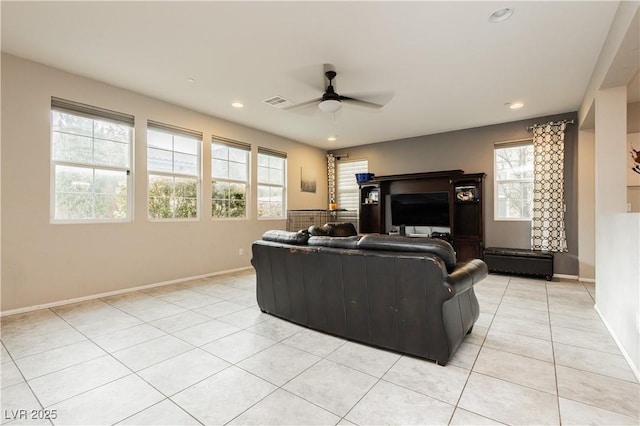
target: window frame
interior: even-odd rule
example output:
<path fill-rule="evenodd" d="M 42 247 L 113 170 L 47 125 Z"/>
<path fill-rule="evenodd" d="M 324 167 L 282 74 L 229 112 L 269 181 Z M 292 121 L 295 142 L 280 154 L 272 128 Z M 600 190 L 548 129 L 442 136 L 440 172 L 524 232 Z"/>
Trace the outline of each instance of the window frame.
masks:
<path fill-rule="evenodd" d="M 202 156 L 203 132 L 196 131 L 151 120 L 147 120 L 147 137 L 146 152 L 147 170 L 146 201 L 147 220 L 154 222 L 172 222 L 199 221 L 201 217 L 202 166 Z M 173 217 L 152 217 L 150 213 L 150 192 L 151 176 L 163 177 L 175 179 L 195 179 L 196 183 L 196 193 L 195 197 L 196 205 L 196 217 L 176 217 L 174 212 Z M 154 147 L 151 148 L 166 151 L 172 153 L 172 168 L 175 168 L 175 160 L 174 156 L 176 152 L 183 153 L 175 150 L 175 136 L 193 139 L 196 141 L 196 156 L 197 172 L 196 176 L 188 174 L 155 170 L 149 168 L 149 132 L 150 130 L 167 134 L 172 136 L 172 150 Z"/>
<path fill-rule="evenodd" d="M 513 183 L 531 183 L 532 186 L 534 181 L 533 174 L 531 178 L 524 178 L 498 179 L 497 161 L 499 149 L 517 148 L 528 146 L 530 146 L 533 151 L 533 139 L 520 139 L 515 141 L 499 142 L 494 144 L 494 157 L 493 161 L 494 169 L 494 215 L 494 221 L 519 222 L 531 222 L 532 217 L 505 217 L 499 216 L 499 198 L 498 196 L 500 184 Z M 533 204 L 533 189 L 532 187 L 531 195 L 530 204 Z M 532 156 L 531 165 L 531 170 L 533 171 L 533 158 Z"/>
<path fill-rule="evenodd" d="M 262 147 L 258 147 L 256 166 L 258 171 L 256 179 L 256 188 L 257 192 L 256 201 L 256 214 L 258 220 L 285 220 L 287 213 L 287 175 L 288 177 L 287 170 L 288 165 L 287 162 L 287 154 L 283 152 L 277 151 Z M 259 210 L 260 205 L 259 194 L 261 187 L 276 188 L 282 188 L 282 212 L 280 216 L 261 216 Z M 267 182 L 260 182 L 260 156 L 265 155 L 271 157 L 279 158 L 283 160 L 282 179 L 282 185 L 274 184 Z"/>
<path fill-rule="evenodd" d="M 50 202 L 49 223 L 54 224 L 92 224 L 129 223 L 133 221 L 134 215 L 134 199 L 133 158 L 135 134 L 135 123 L 133 115 L 119 112 L 51 96 L 50 119 Z M 95 182 L 96 171 L 117 172 L 124 172 L 126 176 L 126 213 L 124 218 L 97 218 L 99 217 L 66 219 L 56 217 L 58 196 L 56 191 L 57 187 L 56 172 L 58 167 L 74 167 L 92 171 L 92 182 Z M 127 127 L 129 135 L 126 152 L 128 165 L 122 166 L 107 165 L 94 162 L 87 162 L 67 160 L 59 160 L 55 158 L 56 152 L 54 148 L 54 112 L 61 113 L 92 120 L 91 150 L 93 155 L 95 151 L 96 140 L 110 141 L 116 143 L 124 143 L 119 141 L 95 137 L 95 122 L 99 121 L 116 123 Z M 74 135 L 87 138 L 88 135 L 69 133 Z M 95 199 L 93 205 L 95 213 Z M 95 192 L 90 193 L 95 196 Z"/>
<path fill-rule="evenodd" d="M 216 136 L 212 136 L 211 145 L 211 153 L 210 157 L 211 163 L 211 195 L 210 199 L 211 203 L 211 220 L 249 220 L 251 185 L 251 144 L 246 143 L 233 140 Z M 214 182 L 222 182 L 231 184 L 236 183 L 240 183 L 245 185 L 245 214 L 241 217 L 233 217 L 229 216 L 225 217 L 214 216 L 213 207 L 213 194 Z M 214 149 L 214 145 L 220 145 L 232 149 L 241 150 L 245 152 L 246 156 L 246 181 L 229 178 L 214 177 L 214 159 L 213 155 Z M 229 158 L 226 159 L 228 165 L 231 162 Z"/>

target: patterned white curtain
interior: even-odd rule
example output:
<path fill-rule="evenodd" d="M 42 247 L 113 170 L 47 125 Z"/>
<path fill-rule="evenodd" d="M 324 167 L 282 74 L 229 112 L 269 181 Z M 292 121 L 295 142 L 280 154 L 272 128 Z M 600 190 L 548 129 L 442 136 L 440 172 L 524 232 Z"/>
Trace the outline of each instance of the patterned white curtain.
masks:
<path fill-rule="evenodd" d="M 326 156 L 327 160 L 328 186 L 328 192 L 329 204 L 333 204 L 336 203 L 336 159 L 333 154 L 329 154 Z"/>
<path fill-rule="evenodd" d="M 567 248 L 565 231 L 564 174 L 564 138 L 566 122 L 549 123 L 533 126 L 534 170 L 533 209 L 532 228 L 532 240 L 531 245 L 533 250 L 545 250 L 555 252 L 566 252 Z"/>

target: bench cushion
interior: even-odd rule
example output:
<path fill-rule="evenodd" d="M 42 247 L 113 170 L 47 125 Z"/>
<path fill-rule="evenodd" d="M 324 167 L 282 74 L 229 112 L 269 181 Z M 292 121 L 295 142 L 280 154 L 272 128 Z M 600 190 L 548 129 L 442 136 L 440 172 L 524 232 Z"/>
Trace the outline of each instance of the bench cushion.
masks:
<path fill-rule="evenodd" d="M 537 250 L 525 249 L 503 248 L 494 247 L 484 248 L 484 255 L 495 255 L 510 256 L 521 257 L 544 258 L 553 258 L 553 254 L 552 252 Z"/>
<path fill-rule="evenodd" d="M 549 281 L 553 276 L 553 253 L 545 251 L 504 248 L 498 248 L 492 247 L 484 250 L 484 260 L 488 267 L 490 272 L 499 272 L 513 274 L 518 274 L 543 276 Z"/>

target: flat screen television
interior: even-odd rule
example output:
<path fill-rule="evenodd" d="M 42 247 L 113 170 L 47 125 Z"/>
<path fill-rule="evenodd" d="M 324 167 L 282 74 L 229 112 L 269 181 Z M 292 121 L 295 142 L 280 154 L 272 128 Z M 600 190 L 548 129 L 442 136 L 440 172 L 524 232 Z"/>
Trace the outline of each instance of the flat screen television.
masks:
<path fill-rule="evenodd" d="M 428 192 L 426 193 L 400 194 L 393 194 L 390 196 L 392 225 L 425 226 L 437 226 L 450 227 L 449 206 L 449 192 Z"/>

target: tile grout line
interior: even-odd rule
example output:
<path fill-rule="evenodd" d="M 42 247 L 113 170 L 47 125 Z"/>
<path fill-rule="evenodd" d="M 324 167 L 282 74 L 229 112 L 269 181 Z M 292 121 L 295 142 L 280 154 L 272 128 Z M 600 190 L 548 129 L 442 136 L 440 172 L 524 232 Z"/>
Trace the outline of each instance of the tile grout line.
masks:
<path fill-rule="evenodd" d="M 363 394 L 343 416 L 341 416 L 344 420 L 351 421 L 346 418 L 357 405 L 367 396 L 376 385 L 382 381 L 384 376 L 401 360 L 404 355 L 400 355 L 392 364 L 379 378 L 363 372 L 364 373 L 376 378 L 376 382 Z M 385 382 L 394 384 L 385 380 L 384 380 Z M 406 389 L 404 386 L 400 386 Z M 337 363 L 341 366 L 342 364 Z M 349 368 L 351 367 L 345 366 Z M 355 370 L 358 371 L 360 370 Z"/>
<path fill-rule="evenodd" d="M 319 359 L 308 367 L 284 383 L 280 386 L 268 381 L 268 380 L 253 373 L 236 364 L 233 365 L 257 378 L 266 382 L 276 387 L 274 390 L 241 412 L 225 423 L 225 425 L 230 423 L 237 418 L 279 390 L 287 392 L 332 414 L 337 415 L 337 414 L 330 411 L 298 395 L 294 394 L 283 388 L 288 383 L 325 359 L 324 357 L 318 357 Z M 292 335 L 278 341 L 274 344 L 255 353 L 244 359 L 247 359 L 279 344 L 284 344 L 283 341 L 302 332 L 304 330 L 300 330 Z M 299 350 L 298 348 L 293 348 Z M 245 361 L 243 360 L 238 362 Z"/>
<path fill-rule="evenodd" d="M 191 418 L 201 425 L 206 426 L 192 415 L 186 411 L 183 407 L 173 401 L 170 397 L 167 397 L 148 407 L 144 408 L 137 412 L 132 414 L 129 416 L 116 422 L 115 425 L 118 425 L 127 420 L 132 418 L 137 415 L 142 413 L 147 410 L 160 404 L 165 401 L 168 401 L 177 406 L 181 411 L 185 413 Z"/>
<path fill-rule="evenodd" d="M 45 409 L 40 399 L 36 394 L 31 386 L 31 385 L 24 375 L 22 371 L 18 366 L 10 352 L 8 351 L 4 342 L 1 342 L 5 350 L 13 363 L 15 367 L 18 371 L 23 380 L 23 382 L 28 388 L 31 393 L 39 405 L 41 410 Z M 52 419 L 47 419 L 49 424 L 53 425 Z M 11 386 L 16 386 L 22 383 L 17 383 Z M 6 388 L 11 387 L 10 385 Z M 11 423 L 10 421 L 6 423 Z M 4 390 L 5 388 L 1 389 Z"/>
<path fill-rule="evenodd" d="M 470 378 L 472 373 L 474 373 L 474 368 L 477 361 L 484 347 L 487 337 L 492 326 L 498 311 L 501 305 L 510 283 L 511 278 L 508 279 L 507 284 L 504 288 L 500 297 L 500 301 L 498 302 L 496 310 L 492 316 L 491 320 L 487 328 L 487 332 L 483 338 L 482 343 L 473 363 L 469 369 L 469 373 L 466 379 L 459 396 L 454 406 L 454 409 L 449 419 L 448 423 L 449 425 L 452 421 L 458 408 L 465 410 L 464 408 L 459 406 L 460 401 L 468 384 Z M 495 421 L 502 423 L 497 420 L 492 419 L 481 414 L 466 410 L 482 417 L 488 418 Z M 476 374 L 482 374 L 477 372 L 476 372 Z"/>
<path fill-rule="evenodd" d="M 545 290 L 547 302 L 548 313 L 549 321 L 550 341 L 552 353 L 553 364 L 555 384 L 556 396 L 556 403 L 558 418 L 559 425 L 562 425 L 562 414 L 560 404 L 560 396 L 558 379 L 556 358 L 555 347 L 553 337 L 553 330 L 551 318 L 551 310 L 549 302 L 549 294 L 548 290 L 549 282 L 545 282 Z"/>

